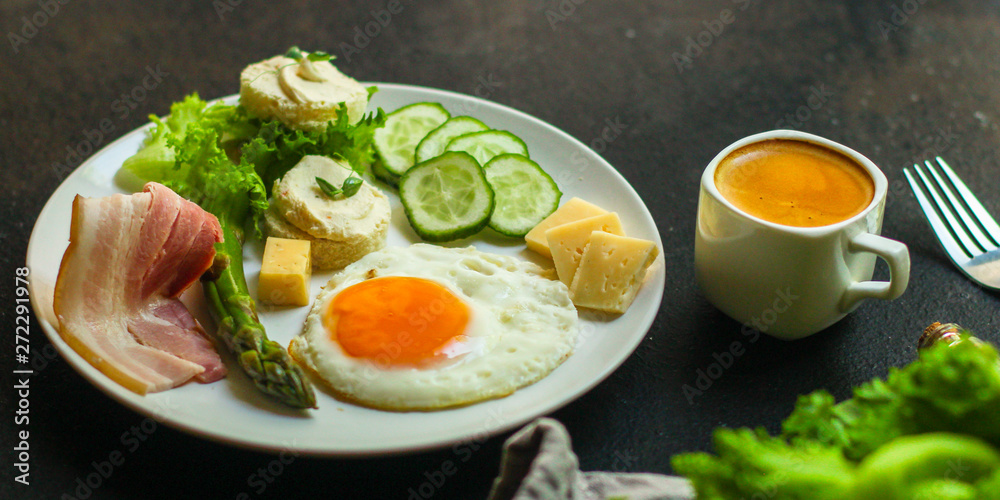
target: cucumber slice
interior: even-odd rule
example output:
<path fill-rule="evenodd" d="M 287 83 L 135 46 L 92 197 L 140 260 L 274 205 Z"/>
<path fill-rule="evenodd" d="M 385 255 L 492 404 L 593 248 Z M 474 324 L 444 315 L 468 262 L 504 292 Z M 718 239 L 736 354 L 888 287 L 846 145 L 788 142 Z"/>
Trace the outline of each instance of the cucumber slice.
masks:
<path fill-rule="evenodd" d="M 459 116 L 451 118 L 427 134 L 416 147 L 415 156 L 415 161 L 419 163 L 440 155 L 451 140 L 464 134 L 489 130 L 489 127 L 479 120 L 468 116 Z"/>
<path fill-rule="evenodd" d="M 507 153 L 518 154 L 528 158 L 528 148 L 522 140 L 510 132 L 499 130 L 489 130 L 487 131 L 469 133 L 452 139 L 445 147 L 445 151 L 464 151 L 472 155 L 483 166 L 497 155 Z"/>
<path fill-rule="evenodd" d="M 414 158 L 416 146 L 429 132 L 439 126 L 450 118 L 449 112 L 439 103 L 422 102 L 406 106 L 398 109 L 387 116 L 385 126 L 376 130 L 374 134 L 374 145 L 386 171 L 396 176 L 400 176 L 415 163 Z"/>
<path fill-rule="evenodd" d="M 386 169 L 383 164 L 381 158 L 377 158 L 373 163 L 371 167 L 372 173 L 377 179 L 381 180 L 394 187 L 398 186 L 400 176 L 393 174 Z"/>
<path fill-rule="evenodd" d="M 435 242 L 451 241 L 476 234 L 487 225 L 494 208 L 494 194 L 481 167 L 472 156 L 464 152 L 448 152 L 414 166 L 400 178 L 399 193 L 408 220 L 418 235 L 425 240 Z"/>
<path fill-rule="evenodd" d="M 495 194 L 495 208 L 488 224 L 492 228 L 502 234 L 513 237 L 522 237 L 558 208 L 562 194 L 555 182 L 536 162 L 517 154 L 502 154 L 493 158 L 484 168 L 485 175 Z"/>

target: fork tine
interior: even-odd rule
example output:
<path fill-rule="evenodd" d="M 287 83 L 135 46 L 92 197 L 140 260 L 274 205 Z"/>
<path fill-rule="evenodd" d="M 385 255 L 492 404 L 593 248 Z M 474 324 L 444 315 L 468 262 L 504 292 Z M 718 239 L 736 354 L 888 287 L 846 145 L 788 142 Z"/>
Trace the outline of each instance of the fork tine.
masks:
<path fill-rule="evenodd" d="M 979 224 L 976 221 L 966 210 L 961 200 L 957 198 L 948 184 L 941 176 L 931 162 L 925 160 L 925 165 L 937 183 L 938 188 L 950 204 L 953 211 L 957 214 L 968 234 L 969 234 L 979 250 L 983 252 L 996 248 L 996 246 L 982 231 Z"/>
<path fill-rule="evenodd" d="M 941 218 L 935 209 L 932 201 L 928 198 L 916 177 L 910 170 L 904 168 L 904 173 L 918 202 L 928 221 L 933 231 L 953 262 L 959 265 L 970 260 L 970 256 L 953 236 L 947 224 Z M 917 169 L 917 164 L 913 167 Z"/>
<path fill-rule="evenodd" d="M 939 210 L 952 234 L 958 241 L 961 246 L 969 257 L 973 257 L 982 252 L 971 239 L 961 224 L 956 218 L 949 205 L 944 201 L 939 193 L 941 186 L 936 185 L 918 164 L 914 166 L 917 173 L 923 182 L 926 189 L 935 206 Z"/>
<path fill-rule="evenodd" d="M 995 246 L 1000 246 L 1000 227 L 994 219 L 989 213 L 981 204 L 976 197 L 945 161 L 940 157 L 936 157 L 936 160 L 958 192 L 960 197 L 964 200 L 980 223 L 988 236 L 989 236 Z"/>

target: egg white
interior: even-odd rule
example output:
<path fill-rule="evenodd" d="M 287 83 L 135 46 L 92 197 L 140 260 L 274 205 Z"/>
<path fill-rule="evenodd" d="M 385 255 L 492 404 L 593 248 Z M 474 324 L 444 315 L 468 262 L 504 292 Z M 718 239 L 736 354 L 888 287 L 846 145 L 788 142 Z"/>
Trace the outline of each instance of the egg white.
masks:
<path fill-rule="evenodd" d="M 339 397 L 370 407 L 391 410 L 429 410 L 461 405 L 505 396 L 546 376 L 570 355 L 576 342 L 578 317 L 565 285 L 537 265 L 516 258 L 480 252 L 471 247 L 458 249 L 416 243 L 409 247 L 390 247 L 371 253 L 334 276 L 317 297 L 300 335 L 291 342 L 289 349 L 295 359 L 320 378 Z M 374 360 L 355 358 L 347 354 L 324 327 L 323 314 L 330 302 L 344 289 L 367 279 L 386 276 L 406 276 L 431 280 L 445 287 L 470 307 L 471 315 L 464 343 L 452 347 L 456 354 L 453 358 L 422 367 L 393 367 L 387 362 L 393 355 L 394 347 L 390 345 Z"/>

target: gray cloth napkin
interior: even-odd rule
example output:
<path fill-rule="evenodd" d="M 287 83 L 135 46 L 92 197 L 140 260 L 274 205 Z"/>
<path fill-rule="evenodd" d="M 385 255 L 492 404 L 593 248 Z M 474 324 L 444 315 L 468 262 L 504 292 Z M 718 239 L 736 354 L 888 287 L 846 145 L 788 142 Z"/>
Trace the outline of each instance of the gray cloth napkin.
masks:
<path fill-rule="evenodd" d="M 505 442 L 502 455 L 500 475 L 495 481 L 488 500 L 600 500 L 607 499 L 650 500 L 692 500 L 696 496 L 689 482 L 682 478 L 655 474 L 629 473 L 580 472 L 577 456 L 572 452 L 569 434 L 562 424 L 550 418 L 541 418 L 524 427 Z"/>

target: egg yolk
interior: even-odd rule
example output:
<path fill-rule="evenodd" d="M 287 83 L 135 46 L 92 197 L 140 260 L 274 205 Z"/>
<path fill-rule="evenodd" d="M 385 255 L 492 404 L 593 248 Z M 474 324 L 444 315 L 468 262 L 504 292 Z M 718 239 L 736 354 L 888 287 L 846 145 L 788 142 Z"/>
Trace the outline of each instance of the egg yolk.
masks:
<path fill-rule="evenodd" d="M 384 366 L 411 366 L 424 364 L 447 355 L 445 351 L 450 344 L 464 340 L 464 333 L 470 314 L 468 306 L 442 285 L 426 279 L 407 277 L 381 277 L 367 280 L 346 288 L 331 301 L 324 315 L 324 323 L 332 340 L 339 343 L 346 353 L 353 357 L 372 360 Z"/>

